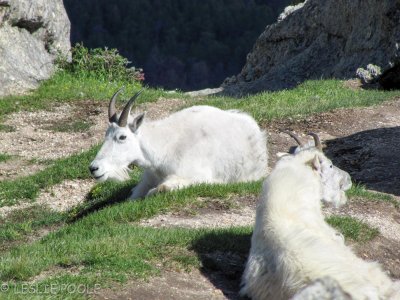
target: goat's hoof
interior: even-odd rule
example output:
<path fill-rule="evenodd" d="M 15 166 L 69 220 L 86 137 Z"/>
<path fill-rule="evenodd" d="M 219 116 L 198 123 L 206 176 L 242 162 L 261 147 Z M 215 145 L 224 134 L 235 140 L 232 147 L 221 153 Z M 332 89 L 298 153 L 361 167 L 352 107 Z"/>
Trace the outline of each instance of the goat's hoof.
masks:
<path fill-rule="evenodd" d="M 170 190 L 170 188 L 166 185 L 162 184 L 157 187 L 157 192 L 166 192 Z"/>
<path fill-rule="evenodd" d="M 166 185 L 162 184 L 160 185 L 155 188 L 150 189 L 146 195 L 146 197 L 152 196 L 158 193 L 166 192 L 171 190 L 171 188 Z"/>
<path fill-rule="evenodd" d="M 153 188 L 151 189 L 147 192 L 146 197 L 152 196 L 153 195 L 157 193 L 157 191 L 158 193 L 157 188 Z"/>

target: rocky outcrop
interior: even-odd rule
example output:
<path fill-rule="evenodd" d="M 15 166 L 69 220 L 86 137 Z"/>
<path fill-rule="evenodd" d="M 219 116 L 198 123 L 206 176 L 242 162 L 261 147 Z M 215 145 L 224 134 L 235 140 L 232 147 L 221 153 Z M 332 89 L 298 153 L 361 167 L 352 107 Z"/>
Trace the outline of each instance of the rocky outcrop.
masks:
<path fill-rule="evenodd" d="M 50 1 L 46 0 L 0 0 L 0 96 L 11 94 L 19 94 L 36 87 L 40 81 L 49 78 L 54 70 L 53 60 L 60 54 L 69 56 L 70 44 L 70 23 L 68 17 L 64 8 L 62 0 L 54 0 Z"/>
<path fill-rule="evenodd" d="M 251 53 L 248 54 L 247 61 L 240 74 L 226 79 L 223 85 L 226 92 L 237 95 L 257 92 L 265 90 L 276 90 L 293 87 L 307 79 L 336 78 L 344 79 L 355 78 L 358 74 L 368 82 L 378 82 L 386 88 L 392 88 L 400 84 L 399 76 L 400 54 L 400 2 L 395 0 L 308 0 L 303 3 L 286 9 L 277 22 L 267 27 L 257 40 Z"/>

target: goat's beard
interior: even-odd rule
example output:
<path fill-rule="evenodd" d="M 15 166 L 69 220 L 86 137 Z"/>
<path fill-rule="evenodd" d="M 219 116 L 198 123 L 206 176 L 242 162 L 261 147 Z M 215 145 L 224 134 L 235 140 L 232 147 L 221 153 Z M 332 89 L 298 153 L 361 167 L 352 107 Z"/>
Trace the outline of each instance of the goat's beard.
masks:
<path fill-rule="evenodd" d="M 129 173 L 131 170 L 127 167 L 123 167 L 121 168 L 115 168 L 107 172 L 107 178 L 103 178 L 105 179 L 103 181 L 107 180 L 122 181 L 128 180 L 130 177 L 129 178 Z"/>

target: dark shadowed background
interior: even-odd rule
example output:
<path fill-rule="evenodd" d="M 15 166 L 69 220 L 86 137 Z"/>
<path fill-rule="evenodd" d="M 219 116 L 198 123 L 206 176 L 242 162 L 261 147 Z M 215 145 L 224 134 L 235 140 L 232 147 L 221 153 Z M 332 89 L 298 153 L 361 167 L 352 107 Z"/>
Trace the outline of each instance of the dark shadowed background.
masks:
<path fill-rule="evenodd" d="M 143 68 L 147 84 L 154 87 L 161 87 L 169 89 L 193 90 L 219 86 L 226 77 L 239 73 L 245 62 L 246 56 L 257 38 L 268 24 L 275 22 L 283 7 L 295 1 L 287 0 L 119 0 L 114 1 L 102 0 L 63 0 L 71 23 L 71 39 L 72 45 L 79 42 L 90 48 L 102 47 L 117 48 L 123 56 L 127 57 L 135 67 Z"/>

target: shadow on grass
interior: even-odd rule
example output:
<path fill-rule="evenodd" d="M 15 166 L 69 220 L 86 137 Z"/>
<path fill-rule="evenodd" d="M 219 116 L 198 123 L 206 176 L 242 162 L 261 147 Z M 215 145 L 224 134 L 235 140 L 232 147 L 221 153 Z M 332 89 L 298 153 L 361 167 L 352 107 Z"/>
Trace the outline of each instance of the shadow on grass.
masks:
<path fill-rule="evenodd" d="M 89 193 L 86 197 L 86 201 L 82 204 L 74 208 L 68 212 L 67 222 L 72 223 L 94 212 L 117 203 L 123 202 L 127 200 L 130 194 L 131 190 L 134 185 L 131 181 L 121 184 L 117 184 L 108 182 L 95 186 Z"/>
<path fill-rule="evenodd" d="M 191 249 L 197 253 L 202 265 L 201 272 L 215 287 L 221 290 L 228 299 L 246 299 L 239 296 L 240 283 L 249 251 L 251 242 L 251 233 L 250 229 L 239 228 L 238 231 L 226 230 L 217 230 L 206 234 L 192 243 Z"/>

